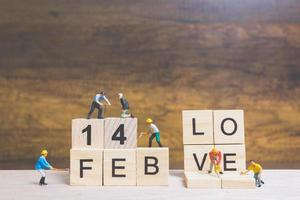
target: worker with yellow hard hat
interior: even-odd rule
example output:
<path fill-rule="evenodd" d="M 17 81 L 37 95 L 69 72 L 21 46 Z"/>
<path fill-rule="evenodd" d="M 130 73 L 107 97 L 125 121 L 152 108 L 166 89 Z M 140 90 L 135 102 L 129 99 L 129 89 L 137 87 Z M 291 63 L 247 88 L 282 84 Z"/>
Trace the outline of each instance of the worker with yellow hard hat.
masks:
<path fill-rule="evenodd" d="M 41 174 L 41 178 L 39 184 L 42 185 L 47 185 L 47 183 L 45 183 L 46 175 L 45 171 L 46 169 L 50 169 L 51 170 L 56 168 L 54 168 L 47 162 L 46 158 L 48 154 L 48 151 L 45 149 L 41 151 L 41 155 L 37 161 L 35 165 L 35 169 Z"/>
<path fill-rule="evenodd" d="M 157 126 L 154 124 L 152 119 L 151 118 L 147 118 L 146 121 L 147 124 L 149 124 L 148 130 L 145 134 L 145 132 L 143 132 L 140 134 L 140 138 L 143 135 L 148 134 L 149 136 L 149 145 L 147 146 L 152 147 L 152 141 L 155 137 L 157 144 L 160 146 L 158 147 L 162 147 L 162 145 L 160 141 L 160 132 Z"/>
<path fill-rule="evenodd" d="M 221 151 L 220 151 L 215 147 L 213 147 L 211 151 L 209 153 L 209 157 L 211 162 L 210 163 L 210 168 L 208 172 L 209 173 L 211 173 L 214 166 L 214 170 L 217 175 L 222 174 L 223 174 L 220 163 L 221 163 L 222 155 Z"/>
<path fill-rule="evenodd" d="M 247 169 L 246 171 L 242 171 L 241 174 L 244 175 L 242 174 L 246 174 L 250 171 L 253 171 L 254 175 L 254 177 L 256 184 L 257 187 L 261 187 L 261 184 L 264 184 L 264 181 L 261 180 L 261 175 L 263 170 L 261 165 L 256 162 L 252 160 L 250 160 L 250 164 Z"/>

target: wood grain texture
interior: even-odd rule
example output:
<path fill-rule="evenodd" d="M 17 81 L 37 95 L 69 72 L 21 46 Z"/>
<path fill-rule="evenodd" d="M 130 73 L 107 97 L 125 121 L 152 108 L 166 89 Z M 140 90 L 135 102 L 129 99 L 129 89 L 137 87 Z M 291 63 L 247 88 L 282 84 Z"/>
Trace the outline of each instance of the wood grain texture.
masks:
<path fill-rule="evenodd" d="M 237 173 L 235 174 L 225 174 L 221 176 L 222 188 L 227 189 L 252 189 L 256 188 L 254 178 L 249 176 L 250 175 L 241 175 Z"/>
<path fill-rule="evenodd" d="M 221 179 L 219 178 L 214 174 L 204 174 L 197 172 L 184 172 L 184 179 L 187 187 L 190 188 L 194 188 L 213 189 L 220 189 L 221 187 Z"/>

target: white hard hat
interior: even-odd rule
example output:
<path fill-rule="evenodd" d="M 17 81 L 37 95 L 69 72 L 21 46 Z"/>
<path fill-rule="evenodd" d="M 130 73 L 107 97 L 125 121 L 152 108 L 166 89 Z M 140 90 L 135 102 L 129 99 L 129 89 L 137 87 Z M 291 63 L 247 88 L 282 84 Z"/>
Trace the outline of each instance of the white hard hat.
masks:
<path fill-rule="evenodd" d="M 120 99 L 121 98 L 123 97 L 123 93 L 118 93 Z"/>

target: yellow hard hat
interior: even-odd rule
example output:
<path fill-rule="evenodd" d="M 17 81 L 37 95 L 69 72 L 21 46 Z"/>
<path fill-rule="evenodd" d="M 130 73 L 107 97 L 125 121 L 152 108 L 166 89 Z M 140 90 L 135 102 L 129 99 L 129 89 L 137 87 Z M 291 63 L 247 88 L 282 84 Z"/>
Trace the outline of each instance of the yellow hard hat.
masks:
<path fill-rule="evenodd" d="M 48 154 L 48 151 L 45 149 L 41 151 L 41 155 L 44 155 Z"/>
<path fill-rule="evenodd" d="M 148 123 L 152 123 L 154 121 L 150 118 L 147 118 L 146 122 Z"/>
<path fill-rule="evenodd" d="M 212 152 L 215 153 L 219 151 L 215 148 L 217 147 L 213 147 Z"/>

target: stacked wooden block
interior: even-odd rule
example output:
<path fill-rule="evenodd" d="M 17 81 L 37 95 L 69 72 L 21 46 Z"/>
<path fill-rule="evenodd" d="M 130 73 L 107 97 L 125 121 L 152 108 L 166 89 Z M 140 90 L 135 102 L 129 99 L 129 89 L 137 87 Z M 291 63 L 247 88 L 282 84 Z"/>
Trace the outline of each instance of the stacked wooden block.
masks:
<path fill-rule="evenodd" d="M 185 180 L 187 187 L 206 188 L 255 188 L 254 180 L 248 176 L 242 176 L 238 173 L 245 169 L 246 155 L 245 149 L 244 126 L 244 115 L 243 110 L 184 110 L 182 114 L 183 126 L 184 159 Z M 210 164 L 209 153 L 214 146 L 222 152 L 222 157 L 221 166 L 224 174 L 218 177 L 212 170 L 212 174 L 208 174 Z"/>
<path fill-rule="evenodd" d="M 72 148 L 70 151 L 70 185 L 119 185 L 168 185 L 169 165 L 169 148 L 137 148 L 137 118 L 106 118 L 104 119 L 72 119 Z"/>

